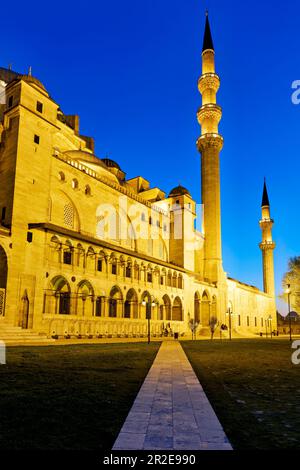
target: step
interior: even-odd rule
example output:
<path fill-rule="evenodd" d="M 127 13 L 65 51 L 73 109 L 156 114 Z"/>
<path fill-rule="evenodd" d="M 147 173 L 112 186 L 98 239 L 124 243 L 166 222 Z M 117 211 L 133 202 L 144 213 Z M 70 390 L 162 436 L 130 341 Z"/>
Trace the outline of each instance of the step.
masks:
<path fill-rule="evenodd" d="M 25 339 L 23 340 L 19 340 L 11 341 L 13 340 L 7 341 L 5 341 L 5 345 L 7 346 L 22 345 L 34 345 L 51 344 L 55 341 L 51 339 L 35 340 L 36 341 L 30 340 Z"/>

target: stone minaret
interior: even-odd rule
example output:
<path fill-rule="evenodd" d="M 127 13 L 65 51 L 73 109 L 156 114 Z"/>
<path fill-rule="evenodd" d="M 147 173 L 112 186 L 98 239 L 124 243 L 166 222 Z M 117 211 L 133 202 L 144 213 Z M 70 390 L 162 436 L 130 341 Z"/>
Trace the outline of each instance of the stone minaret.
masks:
<path fill-rule="evenodd" d="M 197 85 L 202 96 L 202 105 L 197 114 L 199 124 L 201 125 L 201 136 L 197 142 L 198 149 L 201 154 L 202 199 L 204 214 L 203 231 L 205 236 L 204 249 L 204 279 L 211 282 L 217 282 L 224 278 L 222 263 L 221 230 L 220 174 L 220 166 L 219 155 L 223 145 L 223 138 L 218 132 L 218 126 L 222 116 L 222 108 L 216 104 L 216 96 L 220 86 L 220 80 L 218 76 L 215 72 L 215 55 L 209 22 L 208 15 L 206 13 L 206 21 L 202 55 L 202 74 Z"/>
<path fill-rule="evenodd" d="M 264 292 L 275 297 L 274 267 L 273 251 L 275 247 L 275 244 L 272 239 L 272 229 L 274 222 L 271 218 L 270 213 L 270 206 L 268 194 L 265 180 L 264 185 L 262 203 L 262 220 L 260 221 L 260 225 L 262 232 L 262 242 L 259 246 L 262 251 L 263 265 L 263 270 Z"/>

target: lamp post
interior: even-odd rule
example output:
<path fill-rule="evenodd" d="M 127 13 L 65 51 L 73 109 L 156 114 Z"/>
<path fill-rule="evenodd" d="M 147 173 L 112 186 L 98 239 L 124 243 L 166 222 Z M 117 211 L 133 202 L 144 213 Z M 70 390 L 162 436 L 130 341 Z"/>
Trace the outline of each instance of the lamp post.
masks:
<path fill-rule="evenodd" d="M 268 321 L 270 325 L 270 336 L 272 341 L 272 316 L 269 316 L 268 319 Z"/>
<path fill-rule="evenodd" d="M 290 297 L 291 293 L 290 284 L 287 284 L 286 294 L 288 295 L 288 312 L 289 318 L 289 330 L 290 340 L 292 343 L 292 336 L 291 319 L 291 312 Z"/>
<path fill-rule="evenodd" d="M 226 314 L 229 315 L 229 338 L 231 342 L 232 339 L 232 318 L 231 318 L 233 314 L 233 312 L 232 312 L 230 307 L 228 307 L 228 312 L 227 310 Z"/>
<path fill-rule="evenodd" d="M 142 305 L 146 307 L 146 311 L 147 327 L 148 344 L 150 344 L 151 339 L 150 328 L 151 312 L 151 308 L 156 306 L 156 304 L 153 296 L 149 297 L 148 295 L 148 302 L 146 302 L 145 297 L 143 301 L 142 300 Z"/>

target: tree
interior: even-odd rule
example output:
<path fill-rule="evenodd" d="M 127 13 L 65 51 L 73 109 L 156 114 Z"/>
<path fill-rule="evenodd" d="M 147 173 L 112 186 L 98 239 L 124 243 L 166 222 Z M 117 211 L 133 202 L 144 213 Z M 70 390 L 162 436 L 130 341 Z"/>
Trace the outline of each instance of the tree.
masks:
<path fill-rule="evenodd" d="M 192 338 L 193 340 L 196 336 L 196 332 L 199 325 L 199 322 L 195 321 L 195 319 L 190 319 L 188 325 L 189 323 L 189 327 L 192 333 Z"/>
<path fill-rule="evenodd" d="M 287 301 L 288 301 L 286 292 L 288 283 L 290 286 L 290 292 L 291 310 L 295 310 L 300 313 L 300 256 L 297 257 L 294 257 L 289 259 L 288 266 L 288 270 L 285 274 L 283 278 L 282 285 L 284 294 L 280 297 Z"/>
<path fill-rule="evenodd" d="M 209 323 L 210 330 L 211 334 L 211 340 L 213 340 L 214 334 L 217 328 L 219 323 L 216 317 L 211 317 Z"/>

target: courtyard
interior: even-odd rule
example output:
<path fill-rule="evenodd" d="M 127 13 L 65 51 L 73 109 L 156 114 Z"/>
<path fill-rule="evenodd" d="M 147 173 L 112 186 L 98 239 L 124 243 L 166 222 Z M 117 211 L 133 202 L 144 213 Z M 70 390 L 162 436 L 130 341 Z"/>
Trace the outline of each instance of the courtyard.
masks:
<path fill-rule="evenodd" d="M 11 449 L 110 450 L 113 445 L 160 347 L 160 341 L 149 344 L 137 343 L 63 345 L 34 347 L 8 347 L 7 364 L 0 367 L 1 418 L 0 449 Z M 292 364 L 290 343 L 286 340 L 259 340 L 209 341 L 182 341 L 181 344 L 198 378 L 232 445 L 234 450 L 253 449 L 298 449 L 300 444 L 299 428 L 300 424 L 300 413 L 298 405 L 300 396 L 300 380 L 299 367 Z"/>

